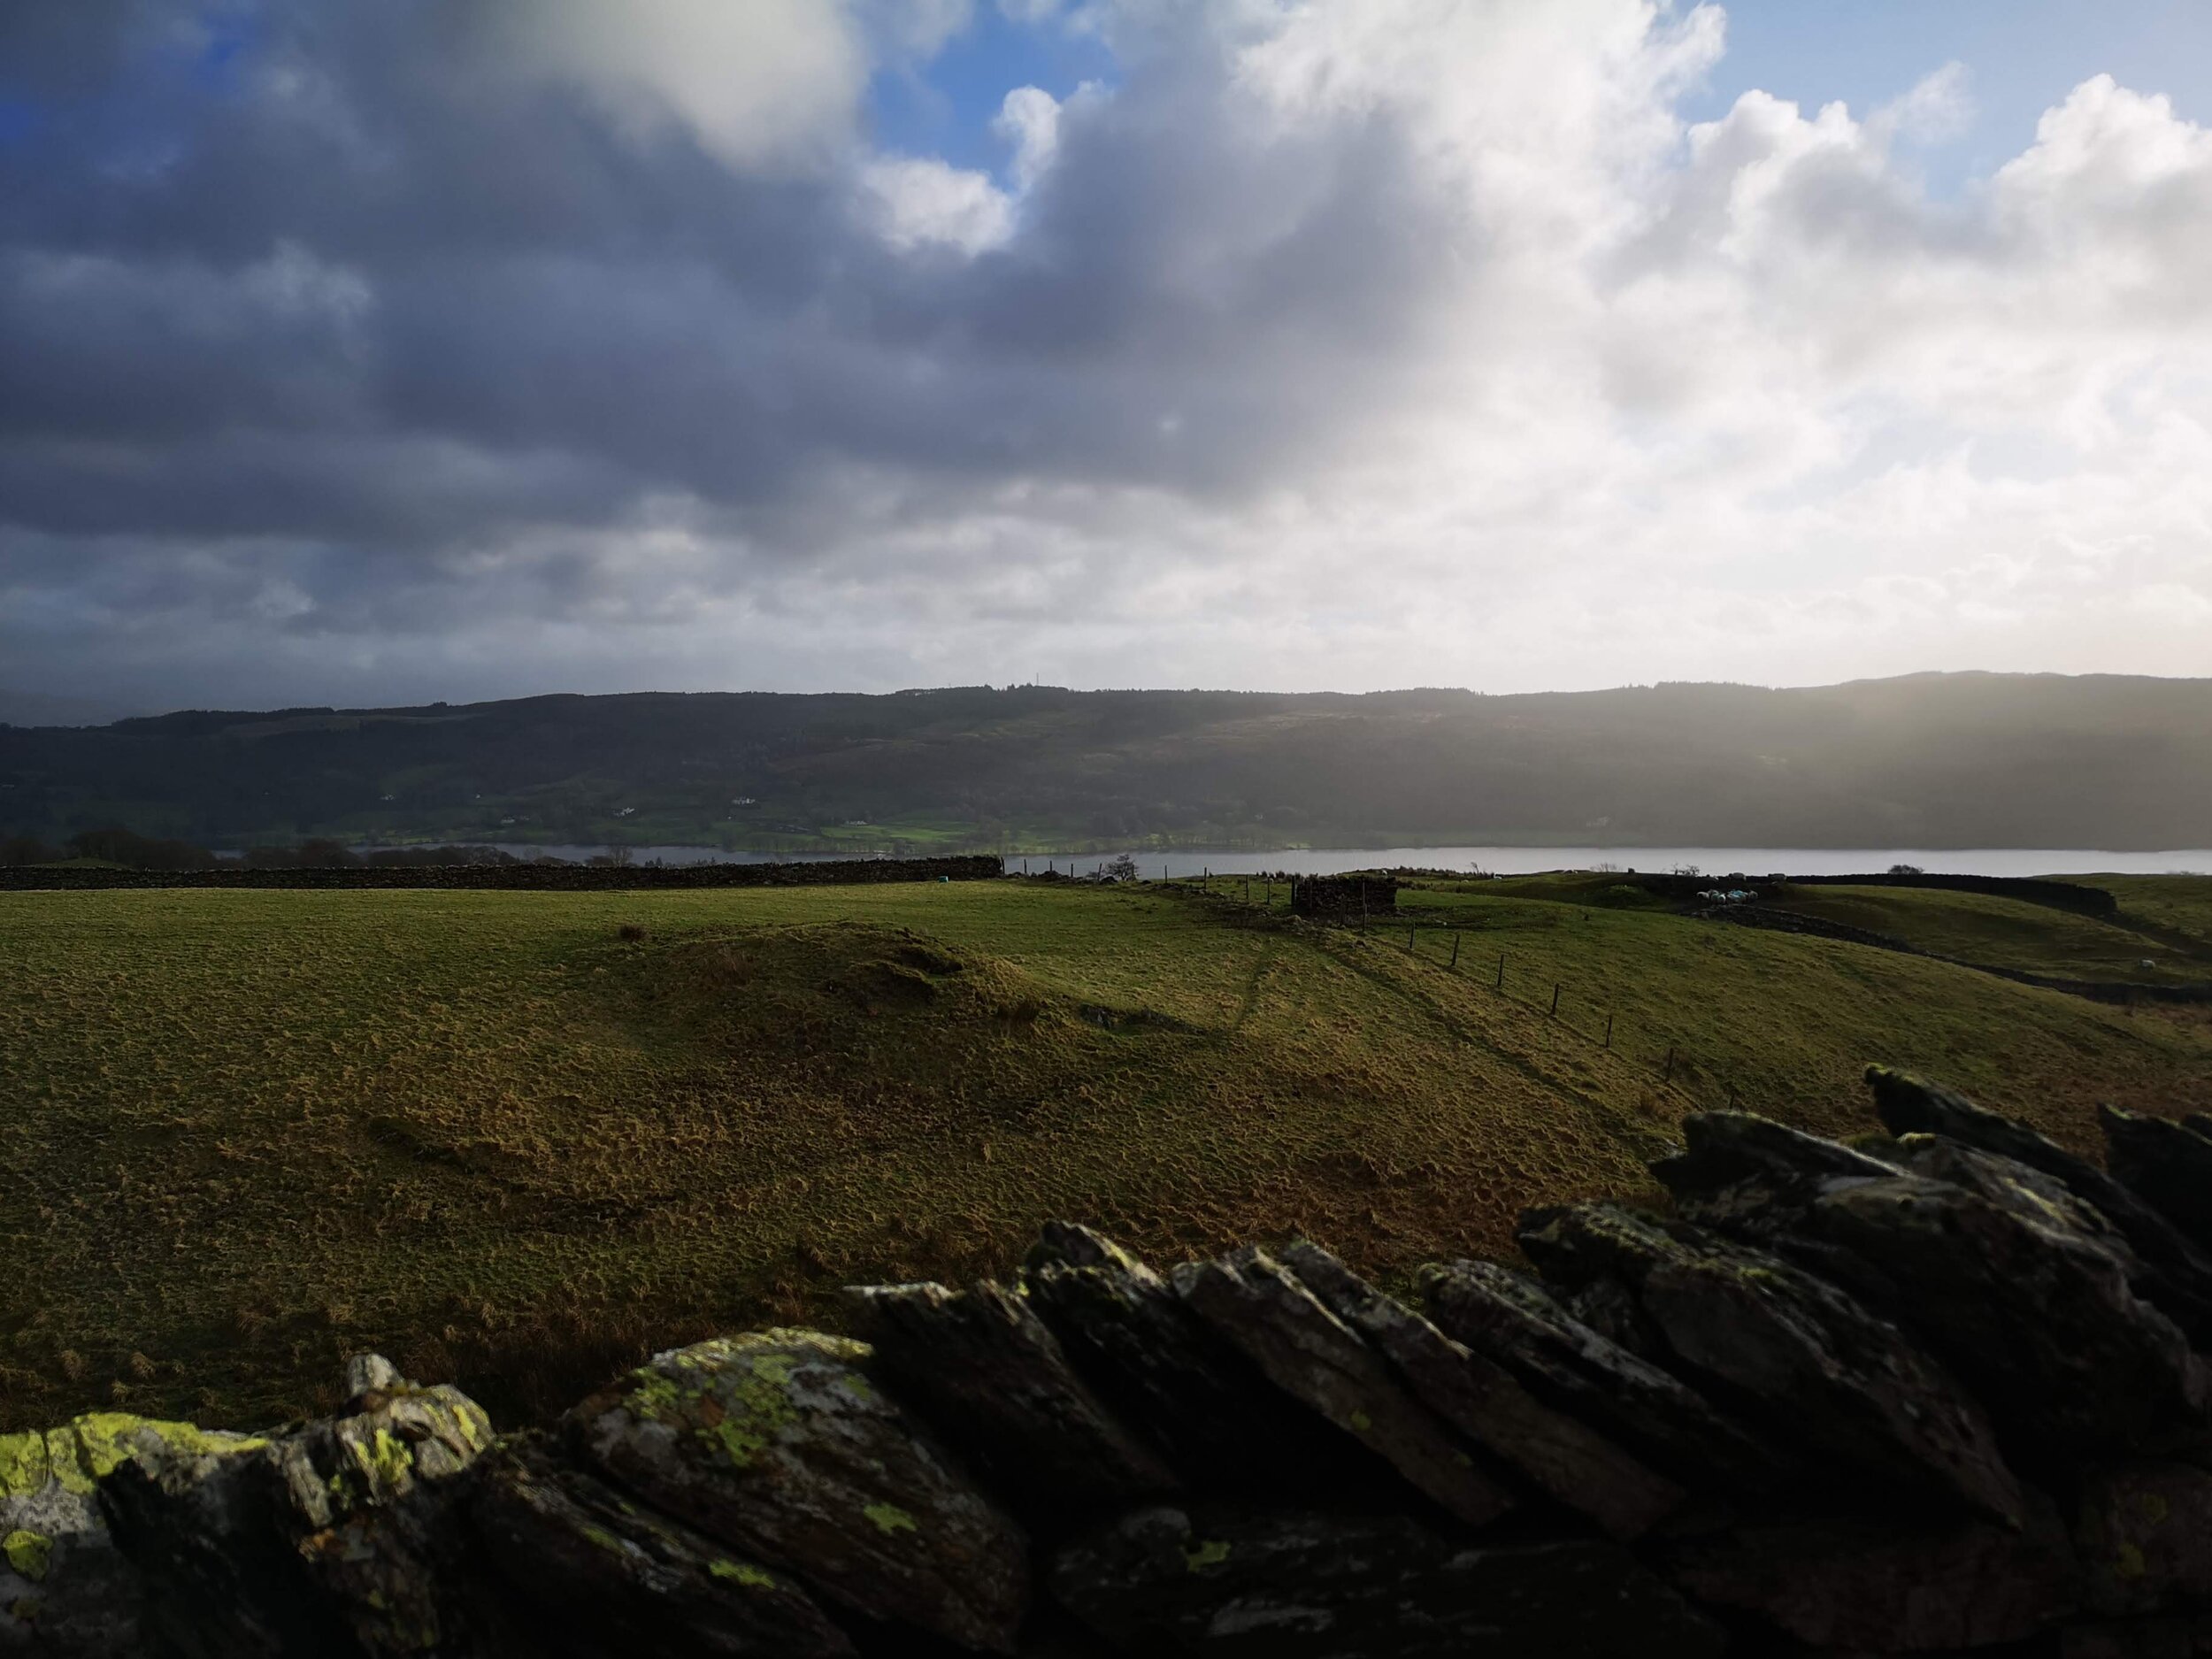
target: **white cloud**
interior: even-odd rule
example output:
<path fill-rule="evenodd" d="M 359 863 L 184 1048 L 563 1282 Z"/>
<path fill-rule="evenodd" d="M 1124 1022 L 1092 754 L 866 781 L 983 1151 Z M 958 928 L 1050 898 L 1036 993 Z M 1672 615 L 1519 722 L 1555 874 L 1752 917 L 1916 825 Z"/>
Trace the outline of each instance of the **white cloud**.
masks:
<path fill-rule="evenodd" d="M 937 158 L 892 156 L 876 158 L 866 165 L 860 177 L 872 226 L 887 243 L 904 252 L 933 246 L 949 248 L 972 256 L 1004 243 L 1013 229 L 1012 203 L 984 172 L 955 168 Z"/>
<path fill-rule="evenodd" d="M 673 123 L 733 168 L 781 166 L 818 153 L 849 133 L 868 70 L 865 43 L 855 16 L 837 0 L 504 0 L 501 19 L 504 42 L 525 67 L 583 86 L 630 128 L 646 134 Z"/>
<path fill-rule="evenodd" d="M 993 123 L 993 131 L 1012 148 L 1011 172 L 1017 192 L 1027 192 L 1049 166 L 1057 150 L 1061 105 L 1051 95 L 1032 85 L 1009 90 Z"/>

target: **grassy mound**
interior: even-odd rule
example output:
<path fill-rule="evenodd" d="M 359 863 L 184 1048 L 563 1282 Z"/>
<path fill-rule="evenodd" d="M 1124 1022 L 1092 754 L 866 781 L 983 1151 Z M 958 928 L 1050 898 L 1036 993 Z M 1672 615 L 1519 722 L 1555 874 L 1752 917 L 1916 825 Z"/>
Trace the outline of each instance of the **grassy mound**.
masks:
<path fill-rule="evenodd" d="M 313 1408 L 340 1352 L 379 1346 L 415 1375 L 453 1377 L 510 1419 L 557 1406 L 641 1353 L 718 1328 L 828 1317 L 840 1283 L 1004 1271 L 1048 1215 L 1084 1217 L 1160 1254 L 1307 1232 L 1382 1273 L 1443 1254 L 1509 1252 L 1509 1221 L 1522 1205 L 1632 1186 L 1683 1112 L 1733 1101 L 1830 1133 L 1865 1122 L 1856 1071 L 1870 1057 L 1932 1071 L 2085 1145 L 2091 1102 L 2212 1107 L 2212 1033 L 1866 948 L 1703 925 L 1654 910 L 1443 889 L 1405 895 L 1424 928 L 1359 936 L 1183 893 L 1013 883 L 613 895 L 154 892 L 0 895 L 0 1066 L 12 1158 L 0 1194 L 0 1428 L 47 1421 L 96 1403 L 246 1425 Z"/>

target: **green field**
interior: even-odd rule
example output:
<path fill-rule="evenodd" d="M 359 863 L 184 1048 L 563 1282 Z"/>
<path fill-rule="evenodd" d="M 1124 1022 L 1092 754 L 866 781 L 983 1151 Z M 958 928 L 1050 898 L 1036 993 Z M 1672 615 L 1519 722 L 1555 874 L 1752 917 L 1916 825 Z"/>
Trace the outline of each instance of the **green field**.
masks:
<path fill-rule="evenodd" d="M 2100 1006 L 1922 957 L 1684 919 L 1606 877 L 1439 884 L 1402 896 L 1420 932 L 1322 930 L 1243 902 L 1244 887 L 1098 888 L 1040 881 L 620 894 L 147 892 L 0 895 L 0 1073 L 10 1178 L 0 1187 L 0 1429 L 111 1402 L 235 1425 L 324 1406 L 338 1355 L 379 1346 L 416 1374 L 459 1379 L 510 1421 L 557 1407 L 635 1354 L 718 1327 L 831 1317 L 845 1281 L 1003 1271 L 1047 1215 L 1082 1217 L 1162 1254 L 1305 1231 L 1382 1273 L 1441 1254 L 1510 1251 L 1509 1221 L 1523 1204 L 1631 1187 L 1685 1111 L 1736 1102 L 1824 1132 L 1866 1126 L 1859 1070 L 1870 1059 L 1927 1070 L 2086 1147 L 2097 1099 L 2154 1110 L 2212 1109 L 2212 1029 L 2201 1019 Z M 2133 883 L 2123 901 L 2179 935 L 2212 926 L 2211 888 Z M 1981 907 L 1932 895 L 1952 927 L 1982 927 Z"/>

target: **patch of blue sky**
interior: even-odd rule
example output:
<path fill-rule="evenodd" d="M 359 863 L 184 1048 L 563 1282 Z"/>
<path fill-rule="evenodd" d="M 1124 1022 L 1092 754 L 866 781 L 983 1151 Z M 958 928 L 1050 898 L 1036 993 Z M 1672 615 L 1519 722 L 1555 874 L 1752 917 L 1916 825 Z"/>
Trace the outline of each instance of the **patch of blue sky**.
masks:
<path fill-rule="evenodd" d="M 1723 116 L 1744 91 L 1755 88 L 1796 103 L 1809 118 L 1825 104 L 1841 100 L 1857 119 L 1903 96 L 1925 77 L 1955 62 L 1964 66 L 1970 107 L 1955 132 L 1915 140 L 1930 188 L 1945 195 L 1990 174 L 2033 142 L 2038 119 L 2082 82 L 2101 73 L 2138 93 L 2169 95 L 2178 116 L 2202 124 L 2212 122 L 2212 6 L 2202 0 L 1734 0 L 1727 5 L 1727 54 L 1681 106 L 1685 118 L 1702 121 Z"/>
<path fill-rule="evenodd" d="M 219 95 L 234 89 L 239 71 L 250 58 L 260 32 L 254 14 L 242 9 L 221 8 L 204 12 L 197 19 L 196 50 L 192 53 L 189 70 L 192 78 L 201 88 Z"/>
<path fill-rule="evenodd" d="M 43 114 L 37 105 L 27 100 L 0 96 L 0 147 L 23 141 L 33 135 L 42 124 Z"/>
<path fill-rule="evenodd" d="M 885 71 L 869 89 L 871 134 L 880 149 L 901 153 L 941 157 L 952 165 L 1002 173 L 1011 153 L 1006 142 L 991 130 L 1008 91 L 1033 85 L 1063 100 L 1086 81 L 1114 81 L 1116 66 L 1111 54 L 1094 35 L 1068 29 L 1056 17 L 1028 22 L 1008 17 L 990 0 L 979 0 L 971 23 L 925 65 Z"/>

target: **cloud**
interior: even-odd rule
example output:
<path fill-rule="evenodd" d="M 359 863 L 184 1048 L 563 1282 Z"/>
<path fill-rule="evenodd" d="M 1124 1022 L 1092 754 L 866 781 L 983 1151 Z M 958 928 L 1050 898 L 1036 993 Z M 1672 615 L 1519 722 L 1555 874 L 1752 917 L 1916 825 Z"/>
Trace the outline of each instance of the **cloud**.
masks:
<path fill-rule="evenodd" d="M 818 155 L 849 132 L 867 73 L 864 44 L 852 13 L 828 0 L 634 0 L 611 6 L 595 0 L 503 0 L 496 20 L 497 40 L 521 68 L 585 88 L 622 126 L 643 136 L 673 122 L 733 167 L 754 168 Z M 916 9 L 917 44 L 930 41 L 950 20 L 941 4 Z"/>
<path fill-rule="evenodd" d="M 2085 79 L 2010 160 L 1953 195 L 1931 195 L 1913 152 L 1961 118 L 1967 71 L 1913 64 L 1882 108 L 1808 110 L 1750 87 L 1713 120 L 1686 122 L 1686 96 L 1729 74 L 1722 11 L 1627 0 L 1092 1 L 1051 17 L 1112 50 L 1110 80 L 1064 92 L 1010 86 L 987 121 L 1002 173 L 874 145 L 869 77 L 919 73 L 972 19 L 971 5 L 714 4 L 245 7 L 230 25 L 248 42 L 215 91 L 152 4 L 87 8 L 23 57 L 53 119 L 0 145 L 0 654 L 50 689 L 192 701 L 353 700 L 656 685 L 875 686 L 1038 676 L 1076 683 L 1562 686 L 1695 676 L 1793 681 L 1936 666 L 2212 670 L 2212 136 L 2154 94 Z"/>
<path fill-rule="evenodd" d="M 869 195 L 875 229 L 890 246 L 903 252 L 940 244 L 972 256 L 1004 242 L 1013 230 L 1012 204 L 985 173 L 952 167 L 936 157 L 887 157 L 871 162 L 863 172 L 863 185 Z"/>
<path fill-rule="evenodd" d="M 1022 86 L 1007 92 L 993 125 L 993 131 L 1010 146 L 1012 151 L 1011 172 L 1017 192 L 1025 193 L 1033 188 L 1049 166 L 1057 150 L 1060 104 L 1051 95 L 1034 86 Z"/>

